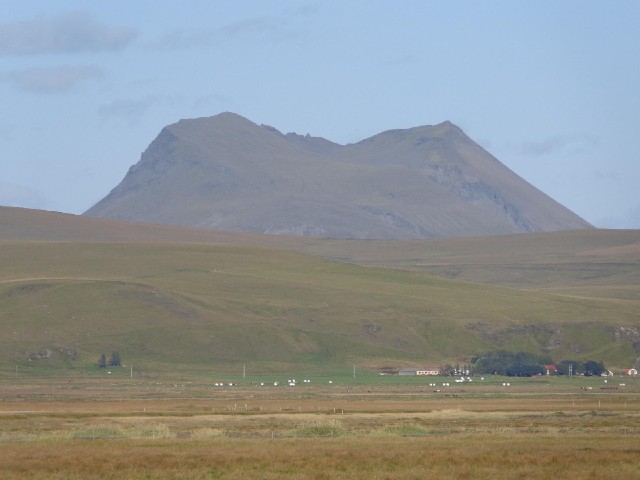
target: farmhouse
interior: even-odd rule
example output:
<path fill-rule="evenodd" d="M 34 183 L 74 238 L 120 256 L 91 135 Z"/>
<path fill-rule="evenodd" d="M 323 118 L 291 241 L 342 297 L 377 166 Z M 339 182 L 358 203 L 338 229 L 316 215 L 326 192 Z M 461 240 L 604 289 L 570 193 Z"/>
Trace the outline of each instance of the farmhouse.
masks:
<path fill-rule="evenodd" d="M 625 373 L 630 376 L 635 376 L 639 373 L 638 372 L 635 368 L 627 369 Z"/>
<path fill-rule="evenodd" d="M 428 367 L 418 368 L 412 367 L 410 368 L 404 368 L 399 371 L 399 375 L 404 376 L 436 376 L 440 374 L 440 369 L 437 367 Z"/>
<path fill-rule="evenodd" d="M 546 371 L 546 374 L 549 375 L 553 374 L 556 375 L 558 374 L 558 370 L 556 366 L 551 364 L 549 365 L 545 365 L 544 367 Z"/>

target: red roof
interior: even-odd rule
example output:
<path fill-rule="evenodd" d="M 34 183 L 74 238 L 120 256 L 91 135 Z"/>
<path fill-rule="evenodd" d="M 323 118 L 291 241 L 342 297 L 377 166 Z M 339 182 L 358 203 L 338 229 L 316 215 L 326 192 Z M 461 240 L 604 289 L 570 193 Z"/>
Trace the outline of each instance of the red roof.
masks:
<path fill-rule="evenodd" d="M 557 367 L 554 365 L 545 365 L 544 368 L 549 371 L 553 371 L 557 372 Z"/>

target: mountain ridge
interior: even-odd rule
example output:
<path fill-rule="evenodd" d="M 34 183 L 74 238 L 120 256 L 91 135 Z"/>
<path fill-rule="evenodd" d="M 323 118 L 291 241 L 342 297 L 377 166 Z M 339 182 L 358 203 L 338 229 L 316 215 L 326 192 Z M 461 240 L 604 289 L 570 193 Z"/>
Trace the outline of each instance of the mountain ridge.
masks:
<path fill-rule="evenodd" d="M 385 131 L 356 143 L 341 145 L 319 137 L 281 132 L 274 127 L 256 124 L 237 114 L 226 112 L 215 116 L 181 120 L 163 128 L 117 187 L 84 214 L 89 216 L 247 232 L 341 238 L 376 239 L 404 239 L 463 236 L 592 228 L 588 223 L 522 179 L 474 142 L 458 127 L 448 121 L 435 125 Z"/>

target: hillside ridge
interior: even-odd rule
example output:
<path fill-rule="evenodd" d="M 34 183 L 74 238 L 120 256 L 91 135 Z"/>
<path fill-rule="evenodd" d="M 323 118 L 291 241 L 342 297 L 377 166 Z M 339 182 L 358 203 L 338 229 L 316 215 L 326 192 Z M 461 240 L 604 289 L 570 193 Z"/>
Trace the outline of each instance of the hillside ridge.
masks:
<path fill-rule="evenodd" d="M 340 240 L 264 235 L 137 223 L 0 206 L 0 323 L 6 333 L 0 351 L 0 365 L 25 368 L 93 368 L 101 352 L 118 351 L 129 361 L 154 371 L 224 368 L 246 361 L 263 371 L 300 366 L 323 369 L 331 365 L 399 365 L 467 359 L 471 354 L 492 349 L 523 350 L 563 359 L 598 359 L 623 368 L 640 354 L 640 231 L 583 230 L 467 238 L 412 240 Z M 41 352 L 51 352 L 51 358 L 41 356 Z"/>

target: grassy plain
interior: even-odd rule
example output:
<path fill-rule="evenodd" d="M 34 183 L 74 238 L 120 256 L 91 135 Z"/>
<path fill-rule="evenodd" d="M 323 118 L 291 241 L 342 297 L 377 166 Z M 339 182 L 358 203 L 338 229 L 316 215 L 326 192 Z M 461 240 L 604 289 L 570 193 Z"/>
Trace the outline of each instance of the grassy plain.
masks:
<path fill-rule="evenodd" d="M 559 379 L 508 379 L 495 377 L 472 384 L 433 388 L 427 384 L 451 379 L 414 379 L 403 384 L 359 384 L 319 385 L 289 388 L 242 386 L 218 388 L 210 384 L 164 385 L 122 380 L 106 386 L 94 380 L 79 380 L 58 399 L 33 396 L 55 388 L 57 382 L 44 381 L 40 386 L 3 382 L 0 409 L 0 468 L 3 478 L 22 479 L 139 479 L 280 478 L 305 479 L 496 478 L 635 479 L 640 475 L 640 385 L 627 381 L 622 388 L 619 379 Z"/>
<path fill-rule="evenodd" d="M 17 479 L 347 479 L 640 479 L 640 386 L 636 379 L 543 377 L 528 379 L 489 377 L 459 384 L 450 378 L 418 378 L 377 375 L 380 366 L 464 361 L 465 355 L 496 347 L 545 352 L 561 357 L 604 359 L 609 367 L 628 367 L 638 355 L 634 345 L 640 334 L 640 232 L 593 231 L 412 242 L 339 241 L 237 234 L 90 219 L 54 213 L 0 208 L 0 478 Z M 96 365 L 99 354 L 119 350 L 126 367 L 102 369 Z M 284 387 L 290 377 L 298 379 L 297 387 Z"/>

